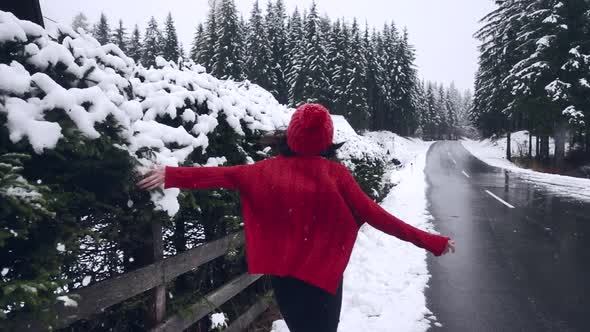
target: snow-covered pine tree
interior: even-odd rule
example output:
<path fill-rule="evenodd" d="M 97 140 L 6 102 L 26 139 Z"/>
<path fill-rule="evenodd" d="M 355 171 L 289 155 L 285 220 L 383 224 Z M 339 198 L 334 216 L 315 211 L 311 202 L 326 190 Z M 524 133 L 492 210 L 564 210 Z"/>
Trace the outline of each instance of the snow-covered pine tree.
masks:
<path fill-rule="evenodd" d="M 168 61 L 172 61 L 176 62 L 180 56 L 179 51 L 179 45 L 177 33 L 171 13 L 169 12 L 166 19 L 163 34 L 163 43 L 162 56 Z"/>
<path fill-rule="evenodd" d="M 398 42 L 399 38 L 397 29 L 392 21 L 391 25 L 385 24 L 380 39 L 381 41 L 379 55 L 380 64 L 384 71 L 383 81 L 380 87 L 383 98 L 383 103 L 384 107 L 382 117 L 382 129 L 386 130 L 395 131 L 394 125 L 400 118 L 398 102 L 395 97 L 400 95 L 396 90 L 398 89 L 397 82 L 399 75 L 397 52 Z"/>
<path fill-rule="evenodd" d="M 303 22 L 301 16 L 297 7 L 296 7 L 289 20 L 288 27 L 287 55 L 288 61 L 288 65 L 286 73 L 286 77 L 289 87 L 289 104 L 292 106 L 296 106 L 299 102 L 303 93 L 303 80 L 299 79 L 301 78 L 300 73 L 302 69 L 303 61 L 304 40 L 303 37 Z"/>
<path fill-rule="evenodd" d="M 348 28 L 345 22 L 341 22 L 339 19 L 334 22 L 330 35 L 330 43 L 328 49 L 328 53 L 329 85 L 327 90 L 330 103 L 327 106 L 333 114 L 344 115 L 346 103 L 344 99 L 345 91 L 349 81 L 349 73 L 346 66 L 351 62 L 347 61 L 349 56 L 348 52 L 349 50 L 348 46 L 350 39 Z"/>
<path fill-rule="evenodd" d="M 99 20 L 94 27 L 93 31 L 93 35 L 97 40 L 100 43 L 104 45 L 110 42 L 111 40 L 111 30 L 109 26 L 107 16 L 103 13 L 101 13 L 100 18 Z"/>
<path fill-rule="evenodd" d="M 394 126 L 397 133 L 401 135 L 412 135 L 418 126 L 418 117 L 416 113 L 414 96 L 415 88 L 417 81 L 417 71 L 414 64 L 415 58 L 415 52 L 413 48 L 409 43 L 407 29 L 404 29 L 402 36 L 400 38 L 396 58 L 398 62 L 399 73 L 396 81 L 395 98 L 400 114 L 400 120 Z"/>
<path fill-rule="evenodd" d="M 187 54 L 185 50 L 184 46 L 182 42 L 179 42 L 178 47 L 178 51 L 179 57 L 177 61 L 179 61 L 179 65 L 185 61 L 188 60 Z"/>
<path fill-rule="evenodd" d="M 541 132 L 555 136 L 555 157 L 558 162 L 562 162 L 565 156 L 565 136 L 571 119 L 573 125 L 583 117 L 582 107 L 572 96 L 587 93 L 589 86 L 584 86 L 582 79 L 587 79 L 589 63 L 588 41 L 584 39 L 589 3 L 582 1 L 564 1 L 547 0 L 545 1 L 533 1 L 527 9 L 526 21 L 517 38 L 524 46 L 523 60 L 514 66 L 507 80 L 513 85 L 513 92 L 520 103 L 512 102 L 509 108 L 511 112 L 516 112 L 521 104 L 529 105 L 541 100 L 543 107 L 535 112 L 542 113 L 540 120 Z M 548 155 L 548 140 L 544 140 L 542 155 Z"/>
<path fill-rule="evenodd" d="M 462 126 L 459 120 L 459 116 L 462 110 L 463 102 L 461 94 L 452 81 L 447 91 L 446 99 L 448 104 L 447 108 L 449 111 L 449 116 L 451 120 L 451 124 L 453 131 L 453 136 L 457 131 L 457 127 Z"/>
<path fill-rule="evenodd" d="M 128 56 L 132 58 L 136 63 L 139 63 L 142 57 L 143 51 L 143 50 L 140 31 L 138 25 L 136 24 L 130 37 L 130 39 L 128 43 L 128 48 L 127 52 Z"/>
<path fill-rule="evenodd" d="M 456 135 L 457 129 L 457 104 L 452 101 L 452 98 L 449 87 L 445 92 L 446 113 L 447 127 L 448 127 L 447 132 L 449 139 L 453 139 Z"/>
<path fill-rule="evenodd" d="M 155 60 L 157 56 L 162 55 L 162 34 L 158 27 L 158 24 L 155 18 L 152 16 L 148 22 L 143 42 L 142 63 L 144 66 L 148 67 L 155 65 Z"/>
<path fill-rule="evenodd" d="M 125 27 L 124 27 L 122 19 L 121 20 L 120 18 L 118 27 L 115 30 L 113 35 L 112 42 L 118 46 L 123 52 L 127 52 L 128 47 L 127 46 L 127 33 Z"/>
<path fill-rule="evenodd" d="M 327 95 L 327 90 L 329 85 L 328 80 L 327 55 L 321 29 L 320 19 L 317 12 L 317 4 L 313 2 L 304 24 L 304 33 L 303 50 L 301 58 L 301 67 L 297 81 L 303 81 L 303 89 L 302 94 L 299 100 L 301 102 L 326 104 L 328 100 Z"/>
<path fill-rule="evenodd" d="M 190 52 L 190 57 L 194 62 L 205 66 L 206 62 L 206 43 L 207 41 L 203 25 L 202 23 L 199 23 L 195 32 Z"/>
<path fill-rule="evenodd" d="M 216 32 L 218 37 L 215 44 L 215 59 L 212 70 L 213 75 L 222 79 L 242 80 L 244 76 L 243 54 L 241 54 L 243 40 L 242 39 L 240 24 L 237 14 L 237 10 L 233 0 L 221 0 L 219 10 L 217 13 L 217 30 Z"/>
<path fill-rule="evenodd" d="M 77 32 L 79 28 L 82 28 L 85 32 L 89 32 L 90 30 L 90 25 L 89 25 L 87 16 L 82 12 L 79 12 L 73 19 L 71 25 L 72 29 Z"/>
<path fill-rule="evenodd" d="M 285 6 L 283 0 L 277 0 L 275 4 L 269 1 L 267 7 L 267 12 L 265 18 L 266 31 L 267 31 L 271 54 L 271 69 L 273 73 L 272 78 L 272 82 L 270 90 L 280 103 L 287 104 L 288 102 L 289 88 L 286 77 L 288 65 L 287 42 L 287 30 L 285 25 L 286 15 Z"/>
<path fill-rule="evenodd" d="M 382 93 L 382 84 L 384 84 L 384 78 L 386 74 L 383 68 L 380 56 L 382 49 L 382 39 L 374 27 L 371 34 L 369 33 L 368 24 L 366 25 L 364 41 L 367 61 L 367 100 L 369 105 L 371 117 L 371 130 L 378 130 L 383 129 L 384 109 L 384 97 Z"/>
<path fill-rule="evenodd" d="M 446 97 L 446 92 L 443 84 L 441 84 L 437 87 L 436 96 L 436 108 L 440 120 L 439 124 L 440 132 L 440 139 L 446 139 L 449 135 L 450 129 L 450 125 L 449 112 L 447 108 L 448 104 Z"/>
<path fill-rule="evenodd" d="M 440 135 L 440 126 L 442 122 L 440 116 L 440 114 L 437 108 L 437 101 L 435 87 L 432 82 L 428 82 L 426 90 L 426 102 L 428 110 L 425 120 L 424 127 L 425 125 L 425 134 L 428 139 L 439 139 Z"/>
<path fill-rule="evenodd" d="M 464 127 L 471 125 L 470 113 L 473 105 L 473 95 L 470 89 L 467 89 L 462 95 L 458 115 L 458 120 L 459 126 Z"/>
<path fill-rule="evenodd" d="M 217 0 L 209 0 L 209 10 L 206 21 L 205 26 L 205 47 L 202 52 L 202 56 L 204 61 L 201 65 L 205 66 L 208 72 L 212 72 L 217 55 L 215 45 L 217 44 L 218 36 L 217 29 L 218 31 L 218 24 L 217 17 L 218 5 Z"/>
<path fill-rule="evenodd" d="M 425 137 L 425 124 L 429 122 L 428 113 L 428 102 L 426 96 L 426 92 L 424 82 L 418 81 L 415 86 L 413 91 L 414 98 L 415 108 L 419 126 L 416 131 L 415 134 Z"/>
<path fill-rule="evenodd" d="M 484 25 L 475 35 L 481 42 L 480 51 L 479 66 L 475 81 L 474 106 L 471 116 L 474 121 L 482 129 L 485 136 L 503 132 L 508 128 L 508 115 L 505 111 L 512 100 L 512 85 L 506 79 L 509 72 L 518 61 L 525 46 L 516 37 L 527 17 L 525 8 L 530 4 L 530 0 L 521 1 L 506 1 L 498 2 L 499 7 L 481 20 Z"/>
<path fill-rule="evenodd" d="M 343 94 L 346 100 L 345 107 L 345 117 L 355 129 L 362 131 L 369 128 L 369 119 L 370 117 L 367 100 L 366 82 L 367 62 L 364 53 L 360 29 L 356 18 L 354 18 L 350 33 L 350 41 L 347 46 L 348 50 L 347 52 L 349 56 L 344 60 L 349 63 L 345 67 L 348 73 L 345 77 L 348 79 L 347 85 Z"/>
<path fill-rule="evenodd" d="M 277 81 L 273 78 L 274 73 L 271 69 L 271 50 L 266 31 L 263 24 L 263 19 L 258 0 L 256 0 L 253 5 L 249 21 L 246 42 L 245 70 L 247 78 L 254 83 L 259 85 L 265 89 L 270 90 L 272 83 Z"/>

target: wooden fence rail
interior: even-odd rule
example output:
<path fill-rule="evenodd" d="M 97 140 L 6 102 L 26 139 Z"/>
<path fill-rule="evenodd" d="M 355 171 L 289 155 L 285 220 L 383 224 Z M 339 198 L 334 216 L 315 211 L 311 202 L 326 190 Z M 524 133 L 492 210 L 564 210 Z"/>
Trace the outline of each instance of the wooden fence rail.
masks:
<path fill-rule="evenodd" d="M 244 233 L 242 231 L 226 236 L 218 240 L 207 243 L 172 257 L 158 260 L 154 263 L 138 269 L 84 288 L 76 289 L 66 295 L 77 302 L 78 306 L 65 306 L 61 304 L 48 308 L 49 312 L 56 315 L 57 323 L 52 329 L 62 328 L 82 319 L 86 319 L 134 296 L 152 290 L 151 298 L 150 315 L 153 319 L 151 331 L 181 331 L 187 328 L 238 294 L 262 276 L 245 273 L 208 294 L 203 300 L 190 306 L 188 310 L 183 310 L 183 314 L 177 314 L 165 319 L 165 285 L 177 277 L 227 253 L 229 250 L 237 248 L 244 244 Z M 41 322 L 30 316 L 21 316 L 6 322 L 10 331 L 45 331 L 49 329 L 46 323 Z M 233 331 L 240 331 L 239 325 L 243 329 L 268 307 L 268 301 L 263 299 L 258 302 L 227 328 Z M 156 225 L 152 230 L 155 251 L 162 251 L 161 225 Z"/>

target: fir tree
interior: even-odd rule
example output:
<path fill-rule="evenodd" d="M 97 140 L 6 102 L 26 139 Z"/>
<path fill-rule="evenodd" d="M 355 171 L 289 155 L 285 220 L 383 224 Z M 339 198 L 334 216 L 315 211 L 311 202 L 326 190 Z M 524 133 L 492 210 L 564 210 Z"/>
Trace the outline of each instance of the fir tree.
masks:
<path fill-rule="evenodd" d="M 437 100 L 435 94 L 435 87 L 430 81 L 427 85 L 425 97 L 426 101 L 427 109 L 424 120 L 423 124 L 424 128 L 424 132 L 427 138 L 432 139 L 438 139 L 440 136 L 440 130 L 441 120 L 439 112 L 437 108 Z"/>
<path fill-rule="evenodd" d="M 396 132 L 402 135 L 411 135 L 416 129 L 418 125 L 418 121 L 415 106 L 414 96 L 415 86 L 417 83 L 417 69 L 414 67 L 415 57 L 414 51 L 408 40 L 408 33 L 405 29 L 399 41 L 397 49 L 396 61 L 398 62 L 398 76 L 395 81 L 396 86 L 394 98 L 399 111 L 398 122 L 393 125 Z"/>
<path fill-rule="evenodd" d="M 205 59 L 206 51 L 206 43 L 207 41 L 204 29 L 201 23 L 197 27 L 197 29 L 194 36 L 193 41 L 190 52 L 190 57 L 194 62 L 202 65 L 206 65 L 206 57 Z"/>
<path fill-rule="evenodd" d="M 377 56 L 379 51 L 377 46 L 381 43 L 375 28 L 370 36 L 368 25 L 366 25 L 365 34 L 363 41 L 365 53 L 365 57 L 367 60 L 367 100 L 371 117 L 371 130 L 379 130 L 383 125 L 383 102 L 384 98 L 381 92 L 381 84 L 383 84 L 385 73 Z"/>
<path fill-rule="evenodd" d="M 237 11 L 233 0 L 221 0 L 219 11 L 217 14 L 217 20 L 218 24 L 217 33 L 218 37 L 215 46 L 215 59 L 212 70 L 213 75 L 222 79 L 227 79 L 240 80 L 244 78 L 243 65 L 243 54 L 241 54 L 242 44 L 243 43 L 239 21 L 237 15 Z"/>
<path fill-rule="evenodd" d="M 274 72 L 271 69 L 271 52 L 266 31 L 263 26 L 262 15 L 257 0 L 256 0 L 252 9 L 249 22 L 249 27 L 246 42 L 246 50 L 245 65 L 246 77 L 253 82 L 268 90 L 272 87 L 272 83 L 276 81 L 273 77 Z"/>
<path fill-rule="evenodd" d="M 302 69 L 303 45 L 303 23 L 297 6 L 289 20 L 288 29 L 287 56 L 288 61 L 287 64 L 286 76 L 289 87 L 289 104 L 293 106 L 299 101 L 303 93 L 303 82 L 300 78 L 300 73 Z"/>
<path fill-rule="evenodd" d="M 113 36 L 113 43 L 117 45 L 123 52 L 127 52 L 128 47 L 127 46 L 127 33 L 122 20 L 119 20 L 119 25 L 115 32 Z"/>
<path fill-rule="evenodd" d="M 205 47 L 202 52 L 202 56 L 204 61 L 201 64 L 205 66 L 208 72 L 213 72 L 214 64 L 217 60 L 216 45 L 218 41 L 218 34 L 217 11 L 217 4 L 216 0 L 212 0 L 209 2 L 210 6 L 209 11 L 206 22 L 205 29 Z"/>
<path fill-rule="evenodd" d="M 436 102 L 436 108 L 440 120 L 439 125 L 439 139 L 445 139 L 445 136 L 447 136 L 450 130 L 450 125 L 449 112 L 447 108 L 448 104 L 446 97 L 445 87 L 441 84 L 437 89 Z"/>
<path fill-rule="evenodd" d="M 162 53 L 163 57 L 167 60 L 176 62 L 180 56 L 179 49 L 179 44 L 176 30 L 172 16 L 170 11 L 166 18 L 163 36 L 163 46 Z"/>
<path fill-rule="evenodd" d="M 101 13 L 100 19 L 97 23 L 94 28 L 93 35 L 97 40 L 100 44 L 105 45 L 110 42 L 111 38 L 111 32 L 106 15 L 103 13 Z"/>
<path fill-rule="evenodd" d="M 148 23 L 144 37 L 143 44 L 142 64 L 147 67 L 155 65 L 155 60 L 157 56 L 162 55 L 162 34 L 158 28 L 158 24 L 154 17 L 152 16 Z"/>
<path fill-rule="evenodd" d="M 320 19 L 317 12 L 317 7 L 314 1 L 305 21 L 304 32 L 303 47 L 299 62 L 301 65 L 298 81 L 303 81 L 303 86 L 302 95 L 295 99 L 307 103 L 314 102 L 326 104 L 327 100 L 327 91 L 328 87 L 326 49 L 323 43 L 323 37 L 321 33 Z"/>
<path fill-rule="evenodd" d="M 348 80 L 347 64 L 349 38 L 346 23 L 342 23 L 338 18 L 333 25 L 329 38 L 328 56 L 329 80 L 328 95 L 329 103 L 326 105 L 330 110 L 334 114 L 344 115 L 345 111 L 344 107 L 345 103 L 343 99 Z"/>
<path fill-rule="evenodd" d="M 73 18 L 71 26 L 74 31 L 78 31 L 79 28 L 82 28 L 85 32 L 89 32 L 89 25 L 87 16 L 82 12 L 80 12 Z"/>
<path fill-rule="evenodd" d="M 289 89 L 286 77 L 288 65 L 287 42 L 287 31 L 285 26 L 286 16 L 285 8 L 283 0 L 277 0 L 274 6 L 270 0 L 267 7 L 267 14 L 265 19 L 266 29 L 270 46 L 271 56 L 271 69 L 273 73 L 272 77 L 271 90 L 278 101 L 284 105 L 288 102 Z"/>
<path fill-rule="evenodd" d="M 366 83 L 367 62 L 362 47 L 361 33 L 356 19 L 354 19 L 351 30 L 350 42 L 348 44 L 348 52 L 349 56 L 346 59 L 348 63 L 345 67 L 348 72 L 346 76 L 348 80 L 345 90 L 346 101 L 345 106 L 345 116 L 354 128 L 361 130 L 369 128 L 369 112 L 367 100 Z"/>
<path fill-rule="evenodd" d="M 396 125 L 401 119 L 400 95 L 402 94 L 399 80 L 401 76 L 399 62 L 399 34 L 393 22 L 389 25 L 385 24 L 383 31 L 383 53 L 381 53 L 381 63 L 385 73 L 382 87 L 382 94 L 384 98 L 385 111 L 384 118 L 385 116 L 384 129 L 392 131 L 396 131 Z"/>
<path fill-rule="evenodd" d="M 136 24 L 132 33 L 128 44 L 128 48 L 127 55 L 133 59 L 136 63 L 139 63 L 142 57 L 143 51 L 142 53 L 143 46 L 142 48 L 141 37 L 138 25 Z"/>
<path fill-rule="evenodd" d="M 178 59 L 179 62 L 182 63 L 188 59 L 184 46 L 181 42 L 179 42 L 178 49 L 179 58 Z"/>

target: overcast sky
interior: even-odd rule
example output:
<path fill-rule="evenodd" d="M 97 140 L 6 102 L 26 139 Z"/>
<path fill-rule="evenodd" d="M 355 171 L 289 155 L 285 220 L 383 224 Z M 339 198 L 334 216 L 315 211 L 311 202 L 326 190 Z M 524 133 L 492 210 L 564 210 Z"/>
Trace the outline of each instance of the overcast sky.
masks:
<path fill-rule="evenodd" d="M 380 29 L 384 23 L 393 21 L 401 29 L 407 26 L 410 39 L 416 50 L 420 78 L 449 84 L 452 80 L 460 90 L 472 89 L 477 65 L 477 51 L 478 41 L 471 36 L 480 27 L 478 20 L 495 8 L 492 0 L 363 0 L 359 1 L 325 0 L 316 0 L 320 14 L 327 13 L 331 19 L 343 17 L 349 20 L 356 16 L 362 24 L 366 20 L 370 25 Z M 208 8 L 208 0 L 40 0 L 44 16 L 69 25 L 73 16 L 82 11 L 87 15 L 91 23 L 97 21 L 102 11 L 107 15 L 110 25 L 114 26 L 119 19 L 123 19 L 125 26 L 131 29 L 135 23 L 140 26 L 142 33 L 150 16 L 155 16 L 161 26 L 168 12 L 171 12 L 176 24 L 180 40 L 188 51 L 197 23 L 205 21 Z M 310 7 L 312 0 L 284 0 L 289 15 L 297 5 L 301 9 Z M 236 0 L 237 9 L 247 18 L 255 0 Z M 265 10 L 267 0 L 260 0 L 261 7 Z"/>

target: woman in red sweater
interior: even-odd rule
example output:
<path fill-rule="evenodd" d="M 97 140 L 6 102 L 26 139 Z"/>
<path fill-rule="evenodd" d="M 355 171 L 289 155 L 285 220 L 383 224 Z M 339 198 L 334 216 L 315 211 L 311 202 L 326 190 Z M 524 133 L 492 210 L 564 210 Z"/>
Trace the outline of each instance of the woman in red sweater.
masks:
<path fill-rule="evenodd" d="M 349 170 L 335 159 L 336 151 L 343 143 L 337 144 L 332 143 L 334 129 L 330 114 L 321 104 L 303 104 L 293 115 L 286 132 L 277 146 L 279 155 L 248 165 L 209 167 L 159 167 L 138 183 L 139 188 L 150 190 L 162 185 L 166 188 L 201 189 L 224 188 L 239 191 L 245 228 L 246 252 L 249 273 L 270 275 L 279 308 L 291 332 L 336 332 L 339 321 L 342 297 L 342 277 L 349 260 L 358 231 L 365 222 L 386 233 L 425 249 L 438 256 L 455 250 L 453 241 L 446 237 L 428 233 L 405 223 L 389 213 L 364 193 Z"/>

